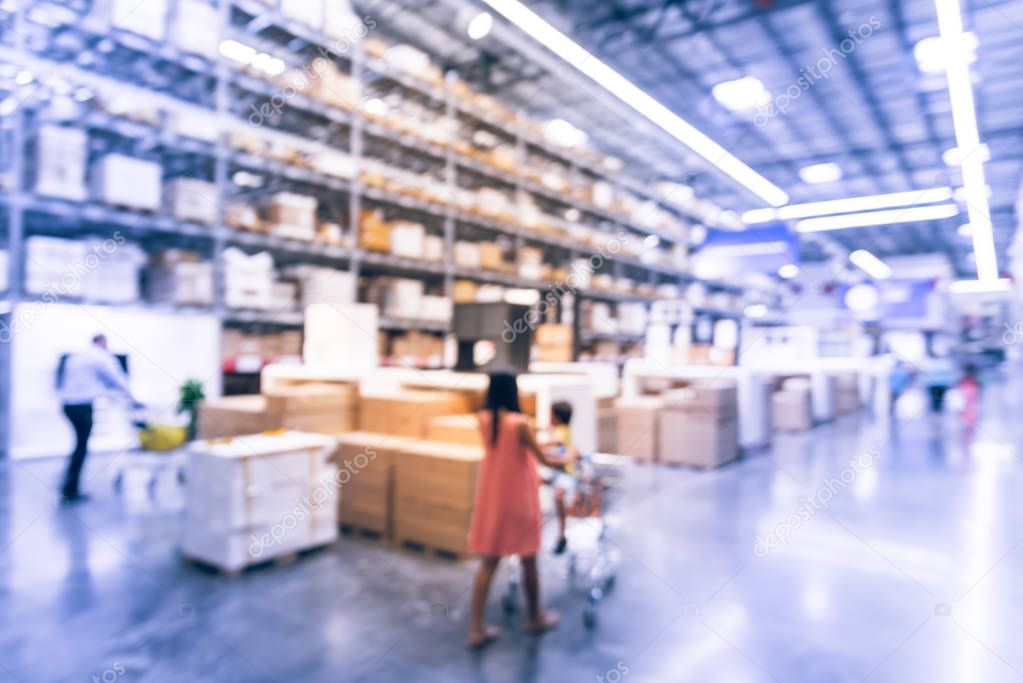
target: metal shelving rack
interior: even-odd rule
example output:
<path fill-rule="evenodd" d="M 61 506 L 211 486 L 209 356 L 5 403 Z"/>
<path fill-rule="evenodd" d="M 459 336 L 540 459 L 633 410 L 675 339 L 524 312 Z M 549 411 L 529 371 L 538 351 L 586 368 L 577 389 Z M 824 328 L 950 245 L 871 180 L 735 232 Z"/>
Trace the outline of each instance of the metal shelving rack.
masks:
<path fill-rule="evenodd" d="M 465 230 L 509 238 L 516 248 L 529 244 L 544 249 L 546 259 L 575 260 L 600 253 L 596 246 L 470 213 L 450 203 L 442 205 L 362 185 L 359 171 L 368 156 L 367 142 L 392 146 L 398 154 L 419 154 L 443 170 L 444 183 L 452 195 L 469 173 L 578 211 L 613 232 L 621 230 L 638 237 L 653 234 L 675 244 L 681 238 L 634 224 L 626 218 L 443 147 L 385 127 L 367 118 L 360 110 L 346 111 L 295 93 L 285 108 L 334 133 L 347 131 L 348 153 L 355 162 L 355 176 L 348 180 L 232 149 L 222 129 L 215 144 L 172 133 L 164 128 L 92 110 L 65 123 L 96 136 L 132 145 L 143 139 L 150 155 L 185 155 L 207 170 L 217 189 L 221 215 L 214 226 L 179 221 L 164 214 L 121 209 L 89 201 L 79 202 L 38 196 L 27 186 L 28 149 L 42 108 L 28 95 L 4 121 L 10 156 L 6 170 L 12 184 L 0 199 L 6 230 L 8 257 L 8 307 L 34 300 L 24 292 L 24 239 L 28 233 L 101 235 L 117 228 L 149 250 L 168 243 L 194 245 L 208 254 L 214 264 L 215 296 L 211 311 L 227 325 L 301 326 L 301 313 L 229 310 L 224 306 L 222 252 L 227 246 L 270 252 L 277 262 L 314 262 L 351 271 L 439 279 L 443 292 L 450 298 L 455 278 L 544 290 L 555 283 L 454 264 L 454 243 Z M 354 79 L 358 101 L 365 101 L 364 88 L 383 84 L 402 90 L 403 96 L 424 98 L 443 108 L 446 117 L 467 117 L 513 138 L 521 161 L 528 147 L 569 166 L 572 178 L 581 172 L 607 181 L 694 221 L 682 208 L 663 202 L 653 190 L 501 121 L 445 90 L 394 70 L 364 54 L 357 40 L 341 55 L 332 39 L 256 0 L 210 0 L 220 11 L 223 24 L 221 39 L 244 40 L 298 68 L 304 66 L 301 50 L 327 54 Z M 231 176 L 236 169 L 265 175 L 274 186 L 301 186 L 345 201 L 341 215 L 331 216 L 347 228 L 349 246 L 336 246 L 238 230 L 225 225 L 223 209 L 227 198 L 238 193 Z M 281 88 L 237 68 L 224 57 L 212 61 L 116 28 L 101 36 L 74 22 L 44 30 L 70 33 L 103 54 L 121 51 L 137 62 L 172 70 L 209 87 L 203 109 L 224 121 L 244 122 L 233 109 L 243 97 L 270 98 Z M 19 2 L 11 13 L 0 9 L 0 60 L 39 75 L 54 75 L 86 87 L 126 84 L 116 69 L 82 61 L 77 54 L 57 56 L 28 42 L 30 13 L 39 3 Z M 426 215 L 438 224 L 444 240 L 444 261 L 434 262 L 369 251 L 359 248 L 360 213 L 367 201 L 394 214 Z M 645 264 L 628 255 L 609 259 L 613 277 L 639 274 L 652 284 L 667 282 L 680 285 L 697 280 L 692 275 L 661 264 Z M 141 78 L 129 86 L 150 94 L 162 108 L 197 106 L 172 85 Z M 448 324 L 431 321 L 383 319 L 382 329 L 447 332 Z M 577 295 L 611 302 L 652 301 L 655 297 L 615 291 L 581 290 Z M 712 290 L 741 293 L 742 289 L 722 282 L 704 282 Z M 3 343 L 3 373 L 10 377 L 8 345 Z M 315 142 L 315 136 L 304 129 L 283 131 Z M 90 3 L 67 2 L 72 11 L 86 12 Z M 298 56 L 289 48 L 299 43 Z"/>

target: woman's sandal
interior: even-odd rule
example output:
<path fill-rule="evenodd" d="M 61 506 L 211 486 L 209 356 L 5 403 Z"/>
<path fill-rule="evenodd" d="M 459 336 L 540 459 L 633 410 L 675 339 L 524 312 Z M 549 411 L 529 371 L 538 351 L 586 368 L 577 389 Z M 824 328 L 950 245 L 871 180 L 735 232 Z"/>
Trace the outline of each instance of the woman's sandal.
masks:
<path fill-rule="evenodd" d="M 480 650 L 491 644 L 499 638 L 501 634 L 501 630 L 497 627 L 488 626 L 484 628 L 483 632 L 479 634 L 470 635 L 467 641 L 467 647 L 471 650 Z"/>
<path fill-rule="evenodd" d="M 524 626 L 524 632 L 528 635 L 540 635 L 557 627 L 560 622 L 560 615 L 554 611 L 548 611 L 543 613 L 538 619 L 529 623 Z"/>

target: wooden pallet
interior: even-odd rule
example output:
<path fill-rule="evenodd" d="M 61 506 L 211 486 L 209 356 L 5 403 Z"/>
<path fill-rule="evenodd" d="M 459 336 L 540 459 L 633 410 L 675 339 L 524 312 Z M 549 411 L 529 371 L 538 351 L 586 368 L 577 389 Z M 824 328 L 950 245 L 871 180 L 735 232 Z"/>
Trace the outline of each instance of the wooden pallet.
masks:
<path fill-rule="evenodd" d="M 412 539 L 396 539 L 395 544 L 398 548 L 425 556 L 450 561 L 459 562 L 470 559 L 471 555 L 465 551 L 454 551 L 449 549 L 426 544 L 420 541 Z"/>
<path fill-rule="evenodd" d="M 273 567 L 280 567 L 288 565 L 303 557 L 319 551 L 332 545 L 329 543 L 279 555 L 264 561 L 253 563 L 237 569 L 228 569 L 220 567 L 202 559 L 183 554 L 182 558 L 185 563 L 202 571 L 219 575 L 225 577 L 235 577 L 247 572 L 256 571 Z"/>
<path fill-rule="evenodd" d="M 341 533 L 346 536 L 350 536 L 362 539 L 376 541 L 386 541 L 387 535 L 382 531 L 377 529 L 348 524 L 341 524 L 339 528 Z"/>

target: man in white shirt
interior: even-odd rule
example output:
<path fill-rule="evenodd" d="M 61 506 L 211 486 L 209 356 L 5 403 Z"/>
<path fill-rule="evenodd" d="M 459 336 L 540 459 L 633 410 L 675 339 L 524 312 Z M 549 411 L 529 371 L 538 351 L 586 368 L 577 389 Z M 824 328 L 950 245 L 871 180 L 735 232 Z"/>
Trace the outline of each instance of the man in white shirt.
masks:
<path fill-rule="evenodd" d="M 86 458 L 88 441 L 93 425 L 93 401 L 112 392 L 120 394 L 137 404 L 129 389 L 127 376 L 117 359 L 109 351 L 106 337 L 101 334 L 95 336 L 87 349 L 67 356 L 58 371 L 58 387 L 63 405 L 63 409 L 75 432 L 76 444 L 69 461 L 62 488 L 63 502 L 71 503 L 86 499 L 79 491 L 80 474 Z"/>

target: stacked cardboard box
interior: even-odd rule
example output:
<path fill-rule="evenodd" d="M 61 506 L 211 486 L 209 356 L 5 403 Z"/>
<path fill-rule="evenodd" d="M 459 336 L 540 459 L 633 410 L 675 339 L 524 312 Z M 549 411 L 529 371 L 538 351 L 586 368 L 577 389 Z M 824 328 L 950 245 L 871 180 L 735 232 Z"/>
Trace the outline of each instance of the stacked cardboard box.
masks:
<path fill-rule="evenodd" d="M 646 396 L 626 399 L 619 399 L 615 406 L 618 417 L 616 453 L 631 456 L 643 461 L 654 461 L 658 459 L 659 447 L 659 430 L 658 425 L 664 409 L 662 399 L 658 397 Z"/>
<path fill-rule="evenodd" d="M 337 538 L 338 468 L 330 461 L 336 449 L 335 439 L 296 431 L 270 435 L 249 435 L 227 442 L 196 441 L 189 449 L 183 548 L 185 555 L 230 571 L 304 549 L 329 544 Z"/>
<path fill-rule="evenodd" d="M 201 438 L 209 439 L 235 436 L 279 429 L 290 429 L 327 434 L 340 434 L 354 429 L 358 412 L 357 390 L 351 385 L 333 383 L 329 384 L 307 384 L 289 387 L 280 385 L 265 395 L 232 396 L 205 400 L 199 409 L 199 434 Z"/>
<path fill-rule="evenodd" d="M 108 154 L 98 160 L 92 167 L 91 180 L 93 197 L 104 203 L 146 211 L 158 211 L 161 205 L 162 185 L 162 168 L 159 163 L 117 154 Z"/>
<path fill-rule="evenodd" d="M 376 532 L 387 538 L 392 537 L 393 529 L 394 494 L 394 465 L 397 451 L 406 443 L 407 439 L 369 432 L 350 432 L 339 436 L 336 459 L 340 472 L 341 493 L 338 512 L 340 524 Z"/>
<path fill-rule="evenodd" d="M 428 423 L 426 436 L 428 440 L 448 443 L 452 443 L 473 446 L 478 446 L 481 442 L 478 417 L 473 414 L 464 414 L 462 415 L 454 415 L 432 418 Z"/>
<path fill-rule="evenodd" d="M 735 460 L 739 456 L 737 406 L 737 386 L 715 381 L 709 384 L 695 384 L 687 388 L 669 391 L 662 395 L 664 413 L 659 422 L 660 461 L 706 468 L 713 468 Z"/>
<path fill-rule="evenodd" d="M 610 408 L 599 408 L 597 419 L 597 448 L 599 452 L 606 453 L 617 453 L 619 446 L 619 438 L 618 434 L 619 420 L 619 413 L 612 407 Z"/>
<path fill-rule="evenodd" d="M 182 305 L 213 305 L 213 271 L 211 263 L 201 261 L 198 252 L 178 249 L 167 249 L 162 251 L 151 253 L 147 272 L 149 297 L 152 301 L 171 303 Z"/>
<path fill-rule="evenodd" d="M 782 431 L 804 431 L 812 428 L 814 423 L 810 382 L 803 379 L 789 379 L 784 382 L 781 389 L 772 395 L 772 418 L 774 430 Z"/>
<path fill-rule="evenodd" d="M 432 390 L 428 391 L 404 390 L 398 393 L 381 396 L 362 396 L 359 414 L 359 430 L 417 438 L 425 437 L 430 419 L 436 417 L 469 412 L 466 404 L 459 395 L 452 392 Z"/>
<path fill-rule="evenodd" d="M 229 308 L 248 309 L 267 309 L 271 307 L 273 299 L 274 267 L 273 257 L 269 253 L 262 252 L 250 255 L 234 247 L 229 247 L 223 251 L 225 303 Z"/>
<path fill-rule="evenodd" d="M 438 366 L 442 364 L 444 353 L 444 338 L 436 335 L 417 331 L 411 331 L 395 335 L 390 341 L 390 353 L 385 347 L 383 355 L 389 355 L 400 361 L 410 363 L 415 366 Z"/>
<path fill-rule="evenodd" d="M 172 216 L 184 221 L 192 221 L 210 225 L 214 224 L 219 220 L 220 208 L 219 193 L 215 184 L 210 182 L 184 177 L 168 180 L 165 196 L 165 207 Z"/>
<path fill-rule="evenodd" d="M 835 411 L 836 415 L 844 415 L 854 412 L 860 408 L 861 404 L 859 390 L 859 379 L 857 373 L 841 373 L 835 377 Z"/>
<path fill-rule="evenodd" d="M 318 202 L 315 197 L 283 192 L 272 196 L 265 207 L 265 219 L 270 231 L 282 237 L 306 240 L 310 241 L 315 239 L 317 227 L 316 215 Z"/>
<path fill-rule="evenodd" d="M 236 359 L 240 357 L 256 357 L 262 359 L 272 359 L 285 356 L 302 356 L 302 332 L 292 330 L 273 333 L 246 333 L 236 329 L 223 329 L 221 336 L 221 358 L 226 359 Z"/>
<path fill-rule="evenodd" d="M 468 553 L 468 538 L 479 466 L 483 458 L 483 447 L 423 441 L 410 441 L 398 449 L 395 470 L 395 505 L 394 509 L 395 539 L 400 543 L 411 542 L 461 555 Z"/>
<path fill-rule="evenodd" d="M 537 350 L 537 360 L 543 362 L 571 362 L 573 358 L 573 335 L 571 325 L 563 324 L 542 324 L 537 327 L 535 339 Z"/>

